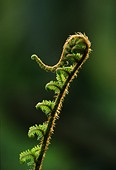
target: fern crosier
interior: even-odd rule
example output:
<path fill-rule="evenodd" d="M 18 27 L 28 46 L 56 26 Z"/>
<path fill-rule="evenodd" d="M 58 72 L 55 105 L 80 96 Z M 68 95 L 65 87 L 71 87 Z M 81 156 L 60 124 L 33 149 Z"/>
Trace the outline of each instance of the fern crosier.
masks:
<path fill-rule="evenodd" d="M 47 117 L 47 121 L 45 122 L 41 125 L 36 125 L 29 128 L 28 137 L 33 137 L 37 136 L 38 144 L 39 145 L 35 147 L 20 154 L 20 161 L 23 162 L 29 161 L 28 165 L 30 165 L 31 166 L 33 170 L 41 170 L 43 161 L 50 142 L 51 137 L 54 130 L 56 119 L 58 119 L 61 111 L 63 102 L 65 97 L 68 92 L 68 91 L 70 84 L 77 75 L 79 69 L 82 65 L 87 59 L 91 50 L 90 48 L 91 44 L 86 35 L 81 33 L 76 33 L 78 34 L 72 35 L 67 39 L 65 44 L 64 44 L 62 53 L 59 61 L 56 65 L 52 66 L 49 66 L 43 63 L 40 58 L 38 58 L 34 53 L 31 58 L 37 62 L 41 68 L 47 71 L 55 72 L 56 76 L 56 80 L 54 81 L 50 81 L 50 82 L 46 84 L 45 89 L 49 90 L 53 90 L 55 94 L 54 96 L 54 100 L 52 101 L 43 100 L 42 102 L 37 103 L 36 108 L 36 109 L 40 109 L 45 113 Z"/>

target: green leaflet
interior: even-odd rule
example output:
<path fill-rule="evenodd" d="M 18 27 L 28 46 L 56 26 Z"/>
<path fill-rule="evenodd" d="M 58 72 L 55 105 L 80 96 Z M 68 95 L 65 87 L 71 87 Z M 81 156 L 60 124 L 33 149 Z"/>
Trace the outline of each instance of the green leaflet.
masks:
<path fill-rule="evenodd" d="M 61 87 L 60 83 L 57 81 L 50 81 L 50 82 L 46 84 L 45 89 L 48 90 L 53 90 L 55 93 L 56 94 L 60 93 Z"/>
<path fill-rule="evenodd" d="M 41 101 L 43 102 L 39 102 L 36 106 L 37 111 L 39 108 L 48 116 L 49 116 L 53 109 L 55 104 L 55 102 L 48 100 L 50 101 L 46 100 Z"/>
<path fill-rule="evenodd" d="M 62 88 L 65 83 L 66 80 L 68 76 L 71 72 L 73 68 L 72 66 L 68 67 L 62 67 L 57 69 L 56 72 L 56 80 L 58 81 L 50 81 L 50 82 L 46 84 L 45 89 L 48 90 L 52 90 L 56 93 L 54 94 L 59 94 Z"/>
<path fill-rule="evenodd" d="M 61 73 L 63 72 L 58 71 L 60 72 L 56 72 L 56 78 L 61 87 L 63 86 L 66 80 L 66 78 L 64 74 Z"/>
<path fill-rule="evenodd" d="M 78 61 L 80 61 L 81 57 L 82 59 L 82 54 L 78 53 L 76 54 L 75 55 L 75 59 Z"/>
<path fill-rule="evenodd" d="M 41 147 L 37 145 L 38 146 L 36 146 L 30 150 L 29 149 L 23 152 L 21 152 L 20 157 L 21 158 L 19 158 L 21 163 L 30 162 L 28 164 L 29 166 L 32 165 L 34 166 L 35 163 L 40 151 Z"/>
<path fill-rule="evenodd" d="M 37 159 L 41 149 L 41 146 L 38 145 L 36 146 L 31 149 L 31 153 L 34 155 L 35 159 Z"/>
<path fill-rule="evenodd" d="M 86 46 L 85 42 L 79 42 L 81 43 L 77 44 L 74 46 L 73 47 L 71 50 L 71 53 L 78 54 L 76 53 L 81 53 L 82 54 L 86 48 Z"/>
<path fill-rule="evenodd" d="M 61 67 L 57 68 L 56 73 L 63 76 L 63 78 L 64 76 L 66 81 L 67 78 L 71 73 L 73 69 L 73 66 L 72 65 L 68 67 Z M 60 81 L 60 80 L 59 79 L 59 81 Z"/>
<path fill-rule="evenodd" d="M 28 135 L 30 138 L 36 137 L 34 136 L 37 135 L 37 140 L 41 139 L 44 135 L 47 128 L 48 123 L 46 122 L 44 122 L 43 125 L 37 125 L 37 124 L 34 126 L 32 126 L 29 128 Z"/>
<path fill-rule="evenodd" d="M 67 53 L 66 58 L 70 58 L 71 65 L 72 64 L 75 62 L 81 61 L 79 60 L 81 59 L 83 55 L 79 53 L 74 54 L 76 53 L 71 53 L 73 54 L 68 54 Z"/>

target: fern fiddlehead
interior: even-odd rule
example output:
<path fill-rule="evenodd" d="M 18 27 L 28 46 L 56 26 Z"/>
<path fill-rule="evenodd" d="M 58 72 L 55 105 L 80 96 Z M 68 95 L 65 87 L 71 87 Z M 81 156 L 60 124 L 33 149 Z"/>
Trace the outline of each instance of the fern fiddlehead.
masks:
<path fill-rule="evenodd" d="M 29 161 L 29 165 L 31 165 L 33 170 L 41 170 L 43 161 L 50 142 L 51 137 L 54 130 L 55 123 L 56 121 L 59 117 L 64 99 L 68 91 L 70 84 L 77 75 L 79 69 L 89 56 L 89 54 L 91 50 L 90 48 L 91 44 L 86 35 L 81 33 L 76 33 L 78 34 L 72 35 L 67 39 L 65 44 L 64 44 L 62 53 L 59 61 L 56 65 L 52 66 L 49 66 L 45 64 L 34 54 L 31 58 L 37 62 L 41 68 L 47 71 L 55 72 L 56 76 L 56 80 L 54 81 L 50 81 L 50 82 L 46 84 L 45 89 L 48 90 L 53 90 L 55 94 L 54 99 L 55 100 L 51 101 L 44 100 L 36 105 L 36 109 L 40 109 L 45 113 L 47 117 L 47 121 L 45 122 L 41 125 L 36 125 L 29 128 L 28 136 L 31 137 L 37 136 L 37 139 L 39 144 L 35 147 L 20 154 L 20 161 L 23 162 Z"/>

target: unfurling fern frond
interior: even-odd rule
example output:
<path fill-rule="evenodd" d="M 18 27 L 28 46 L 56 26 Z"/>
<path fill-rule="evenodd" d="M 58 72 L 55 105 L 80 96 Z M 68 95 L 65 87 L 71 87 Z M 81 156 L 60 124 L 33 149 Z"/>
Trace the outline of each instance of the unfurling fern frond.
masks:
<path fill-rule="evenodd" d="M 48 100 L 50 101 L 46 100 L 42 100 L 44 101 L 37 103 L 36 108 L 36 109 L 40 109 L 39 108 L 48 116 L 50 115 L 54 107 L 55 103 L 55 102 Z"/>
<path fill-rule="evenodd" d="M 41 150 L 41 146 L 38 145 L 36 146 L 31 149 L 31 152 L 34 156 L 36 161 L 39 155 Z"/>
<path fill-rule="evenodd" d="M 64 75 L 62 76 L 65 77 L 65 81 L 66 79 L 71 73 L 73 69 L 73 66 L 72 65 L 68 67 L 61 67 L 57 68 L 56 73 L 60 75 Z"/>
<path fill-rule="evenodd" d="M 23 163 L 27 162 L 29 166 L 31 166 L 35 167 L 37 158 L 38 158 L 41 148 L 41 147 L 37 145 L 38 146 L 36 146 L 30 150 L 29 149 L 23 152 L 21 152 L 20 157 L 21 158 L 19 158 L 21 163 Z"/>
<path fill-rule="evenodd" d="M 36 55 L 34 54 L 31 58 L 37 62 L 41 68 L 47 71 L 55 72 L 56 77 L 56 81 L 50 81 L 50 82 L 46 84 L 45 89 L 54 91 L 55 95 L 54 96 L 54 100 L 52 101 L 44 100 L 41 102 L 37 103 L 36 107 L 37 109 L 41 109 L 47 116 L 47 121 L 45 122 L 41 125 L 36 125 L 29 128 L 28 135 L 29 137 L 33 137 L 37 136 L 38 143 L 39 145 L 30 150 L 25 151 L 20 154 L 20 161 L 24 163 L 24 162 L 29 161 L 28 165 L 34 166 L 32 170 L 41 170 L 42 168 L 42 164 L 47 150 L 50 143 L 50 140 L 53 133 L 56 121 L 58 119 L 61 112 L 63 102 L 65 97 L 68 92 L 70 85 L 70 84 L 77 75 L 78 71 L 86 60 L 88 59 L 91 50 L 90 48 L 91 44 L 86 35 L 81 33 L 76 33 L 78 34 L 72 35 L 66 40 L 66 41 L 63 47 L 62 53 L 60 58 L 57 64 L 53 66 L 49 66 L 43 63 L 40 58 Z"/>
<path fill-rule="evenodd" d="M 48 123 L 46 122 L 45 121 L 42 125 L 38 125 L 32 126 L 29 128 L 28 135 L 31 139 L 32 136 L 32 138 L 36 136 L 35 135 L 37 136 L 37 140 L 41 139 L 44 135 L 47 128 Z"/>
<path fill-rule="evenodd" d="M 34 154 L 33 156 L 30 150 L 25 150 L 27 151 L 21 152 L 20 157 L 21 158 L 19 158 L 21 163 L 25 163 L 25 162 L 29 161 L 33 163 L 34 163 Z"/>
<path fill-rule="evenodd" d="M 60 72 L 57 72 L 56 70 L 56 78 L 58 82 L 60 85 L 61 86 L 63 86 L 65 83 L 66 79 L 65 75 Z"/>
<path fill-rule="evenodd" d="M 46 84 L 45 89 L 48 90 L 52 90 L 56 93 L 54 94 L 59 94 L 61 89 L 61 86 L 59 82 L 57 81 L 50 81 L 50 82 Z"/>

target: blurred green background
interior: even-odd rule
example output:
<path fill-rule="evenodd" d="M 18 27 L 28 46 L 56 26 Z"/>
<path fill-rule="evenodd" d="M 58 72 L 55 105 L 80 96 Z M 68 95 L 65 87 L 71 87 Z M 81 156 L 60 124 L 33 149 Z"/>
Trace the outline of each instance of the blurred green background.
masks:
<path fill-rule="evenodd" d="M 72 1 L 62 0 L 57 1 L 51 0 L 32 0 L 10 0 L 1 0 L 0 5 L 0 92 L 0 105 L 1 127 L 1 170 L 26 170 L 28 166 L 19 164 L 19 153 L 37 144 L 36 139 L 29 139 L 27 136 L 28 128 L 32 125 L 41 123 L 47 119 L 43 112 L 35 110 L 35 105 L 45 99 L 52 99 L 54 93 L 45 91 L 44 87 L 46 83 L 55 78 L 53 74 L 40 69 L 36 63 L 31 60 L 31 55 L 35 53 L 48 65 L 55 65 L 59 59 L 62 49 L 63 44 L 69 35 L 79 31 L 87 34 L 92 44 L 92 52 L 89 59 L 83 67 L 78 76 L 71 85 L 69 95 L 66 97 L 60 118 L 57 123 L 53 137 L 43 165 L 43 170 L 101 170 L 105 169 L 112 170 L 116 170 L 116 83 L 116 57 L 115 53 L 116 47 L 116 0 L 76 0 Z"/>

